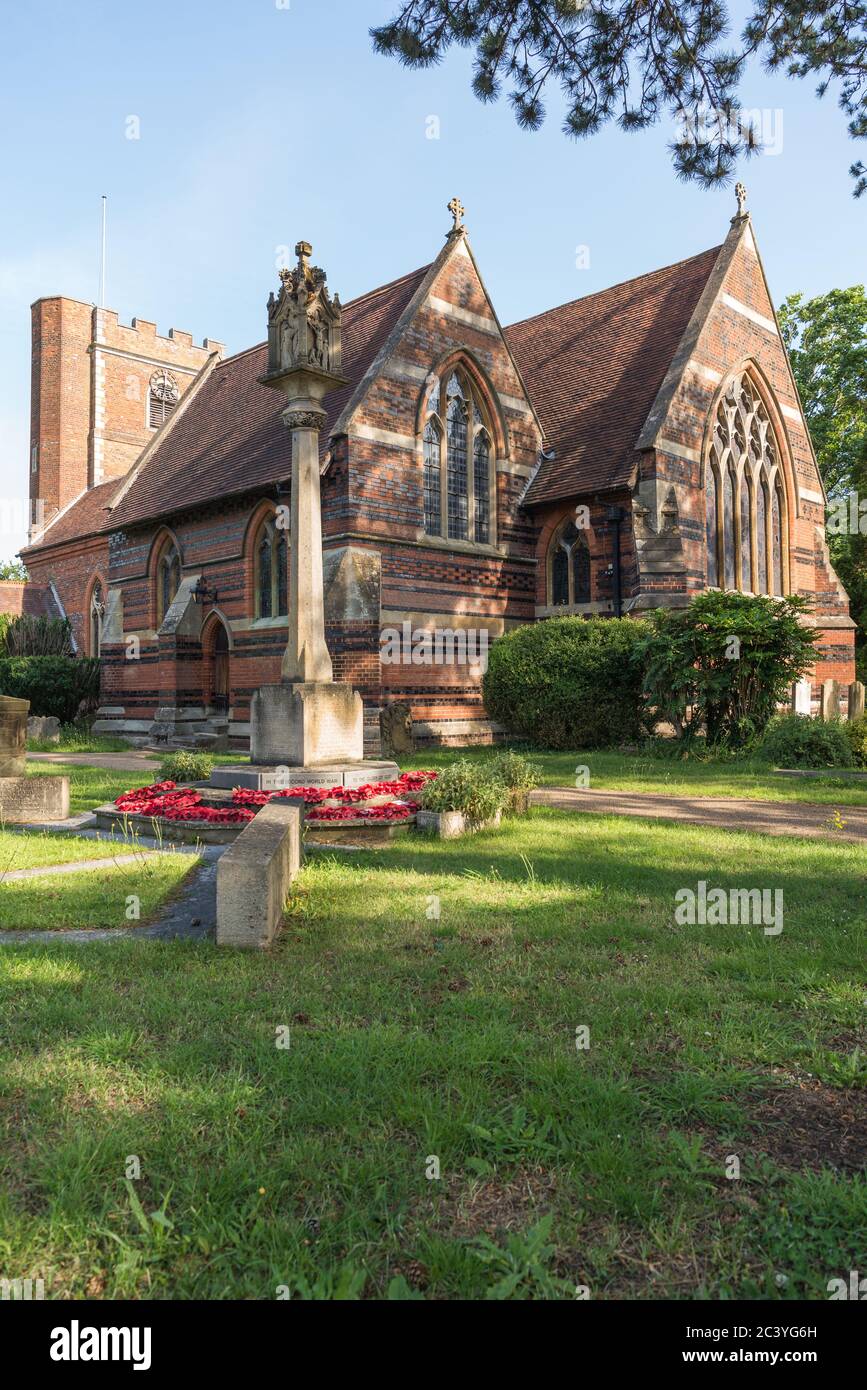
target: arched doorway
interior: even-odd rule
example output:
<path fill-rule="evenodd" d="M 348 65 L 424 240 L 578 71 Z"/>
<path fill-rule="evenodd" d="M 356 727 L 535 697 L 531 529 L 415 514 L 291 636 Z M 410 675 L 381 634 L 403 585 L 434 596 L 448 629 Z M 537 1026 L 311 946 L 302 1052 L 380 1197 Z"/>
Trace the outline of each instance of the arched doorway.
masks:
<path fill-rule="evenodd" d="M 213 649 L 213 670 L 211 706 L 218 712 L 225 713 L 229 710 L 230 688 L 230 670 L 229 641 L 226 629 L 222 623 L 217 623 Z"/>

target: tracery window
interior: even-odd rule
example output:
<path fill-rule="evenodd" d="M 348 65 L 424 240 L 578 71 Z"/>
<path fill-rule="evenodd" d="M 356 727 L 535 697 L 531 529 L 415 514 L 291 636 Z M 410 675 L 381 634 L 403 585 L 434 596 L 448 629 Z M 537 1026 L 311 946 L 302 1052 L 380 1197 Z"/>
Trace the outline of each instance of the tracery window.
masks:
<path fill-rule="evenodd" d="M 163 550 L 157 563 L 156 578 L 156 609 L 157 627 L 161 626 L 178 592 L 181 582 L 181 558 L 176 546 L 172 543 L 168 543 Z"/>
<path fill-rule="evenodd" d="M 102 626 L 105 609 L 103 590 L 101 582 L 97 579 L 91 592 L 89 615 L 89 642 L 90 656 L 95 657 L 100 657 L 102 634 Z"/>
<path fill-rule="evenodd" d="M 706 533 L 708 586 L 781 596 L 788 588 L 788 513 L 784 478 L 778 444 L 768 411 L 750 376 L 744 372 L 731 380 L 718 405 L 706 466 Z"/>
<path fill-rule="evenodd" d="M 487 424 L 483 402 L 474 384 L 465 372 L 457 369 L 430 383 L 428 389 L 422 438 L 424 474 L 424 527 L 426 534 L 443 538 L 485 544 L 492 540 L 493 477 L 492 462 L 492 436 Z"/>
<path fill-rule="evenodd" d="M 574 606 L 591 601 L 591 576 L 590 553 L 586 537 L 569 518 L 555 534 L 548 551 L 548 606 L 559 607 Z"/>
<path fill-rule="evenodd" d="M 273 517 L 268 517 L 262 523 L 257 533 L 253 551 L 255 578 L 254 586 L 256 618 L 282 617 L 288 615 L 288 544 L 285 528 L 278 528 Z"/>

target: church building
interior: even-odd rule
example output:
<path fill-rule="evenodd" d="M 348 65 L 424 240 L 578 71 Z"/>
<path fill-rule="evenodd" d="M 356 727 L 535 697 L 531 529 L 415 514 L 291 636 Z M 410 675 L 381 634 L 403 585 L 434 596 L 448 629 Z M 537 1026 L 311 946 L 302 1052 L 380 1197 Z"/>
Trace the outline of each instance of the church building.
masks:
<path fill-rule="evenodd" d="M 740 184 L 737 213 L 721 246 L 503 328 L 485 286 L 456 199 L 449 205 L 454 225 L 434 262 L 337 307 L 344 384 L 325 395 L 320 454 L 326 634 L 336 680 L 354 684 L 365 701 L 365 749 L 378 753 L 381 712 L 390 704 L 407 706 L 419 744 L 482 743 L 498 736 L 483 707 L 480 660 L 458 659 L 515 626 L 559 615 L 640 616 L 661 605 L 681 607 L 705 587 L 810 596 L 822 653 L 812 680 L 854 681 L 854 625 L 824 539 L 825 495 Z M 116 314 L 61 297 L 33 305 L 31 502 L 36 525 L 22 557 L 48 611 L 70 619 L 79 649 L 102 660 L 102 695 L 97 727 L 137 741 L 247 748 L 253 693 L 280 680 L 289 609 L 291 443 L 277 394 L 266 385 L 268 341 L 226 358 L 221 343 L 172 331 L 162 338 L 150 322 L 119 326 Z M 383 633 L 467 634 L 442 661 L 383 660 Z M 318 275 L 303 241 L 297 249 L 300 272 Z"/>

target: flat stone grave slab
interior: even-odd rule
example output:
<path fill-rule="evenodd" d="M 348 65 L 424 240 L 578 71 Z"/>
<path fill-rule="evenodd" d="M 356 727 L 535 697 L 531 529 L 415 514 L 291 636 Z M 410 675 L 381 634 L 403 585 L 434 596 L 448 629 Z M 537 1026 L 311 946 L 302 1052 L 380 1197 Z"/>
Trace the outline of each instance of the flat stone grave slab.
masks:
<path fill-rule="evenodd" d="M 236 787 L 258 791 L 273 791 L 286 790 L 296 787 L 335 787 L 356 788 L 364 785 L 397 780 L 401 774 L 397 764 L 391 761 L 370 761 L 360 762 L 346 762 L 309 767 L 259 766 L 248 765 L 215 767 L 210 774 L 210 787 L 232 790 Z"/>
<path fill-rule="evenodd" d="M 69 816 L 70 794 L 68 776 L 0 777 L 0 823 L 23 824 L 34 822 L 64 822 Z"/>

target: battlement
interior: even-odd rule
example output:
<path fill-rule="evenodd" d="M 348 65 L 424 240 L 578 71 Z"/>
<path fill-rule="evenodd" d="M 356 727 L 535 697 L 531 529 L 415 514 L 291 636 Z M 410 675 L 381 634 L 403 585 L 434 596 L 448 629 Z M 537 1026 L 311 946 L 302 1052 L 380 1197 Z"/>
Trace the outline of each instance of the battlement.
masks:
<path fill-rule="evenodd" d="M 129 324 L 120 323 L 118 312 L 61 295 L 40 297 L 32 305 L 32 383 L 30 465 L 31 498 L 42 503 L 46 516 L 56 513 L 90 487 L 126 474 L 213 354 L 224 356 L 224 343 L 207 337 L 198 345 L 189 332 L 172 328 L 160 335 L 155 322 L 135 316 Z"/>

